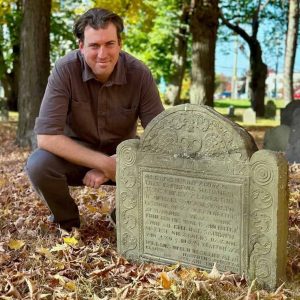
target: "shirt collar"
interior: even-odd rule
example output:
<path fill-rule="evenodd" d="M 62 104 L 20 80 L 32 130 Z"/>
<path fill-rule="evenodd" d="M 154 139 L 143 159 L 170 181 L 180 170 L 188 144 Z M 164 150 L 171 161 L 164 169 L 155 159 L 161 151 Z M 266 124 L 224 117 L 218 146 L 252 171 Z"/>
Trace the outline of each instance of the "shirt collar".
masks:
<path fill-rule="evenodd" d="M 111 85 L 115 84 L 119 85 L 126 84 L 127 82 L 126 77 L 125 58 L 125 54 L 121 51 L 116 65 L 113 71 L 108 80 L 104 85 Z M 85 82 L 89 80 L 93 79 L 97 80 L 94 74 L 84 59 L 83 55 L 79 52 L 80 59 L 82 63 L 82 80 Z"/>

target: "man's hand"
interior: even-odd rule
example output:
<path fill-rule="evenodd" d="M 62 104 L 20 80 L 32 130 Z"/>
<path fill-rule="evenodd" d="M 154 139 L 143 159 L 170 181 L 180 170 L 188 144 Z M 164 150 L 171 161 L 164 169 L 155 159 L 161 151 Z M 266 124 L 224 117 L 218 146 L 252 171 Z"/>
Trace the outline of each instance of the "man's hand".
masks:
<path fill-rule="evenodd" d="M 92 169 L 86 173 L 84 179 L 83 177 L 83 182 L 86 186 L 94 188 L 98 188 L 103 184 L 109 180 L 102 172 L 96 169 Z"/>

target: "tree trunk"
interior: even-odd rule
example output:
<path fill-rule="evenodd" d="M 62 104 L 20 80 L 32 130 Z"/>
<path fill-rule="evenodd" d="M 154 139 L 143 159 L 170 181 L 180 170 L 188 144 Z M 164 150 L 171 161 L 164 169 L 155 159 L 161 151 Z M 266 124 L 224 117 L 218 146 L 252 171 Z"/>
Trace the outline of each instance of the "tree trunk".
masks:
<path fill-rule="evenodd" d="M 6 99 L 7 103 L 7 108 L 12 111 L 18 111 L 18 83 L 19 73 L 20 41 L 20 22 L 19 17 L 21 12 L 22 0 L 16 1 L 13 10 L 6 19 L 7 21 L 7 26 L 9 33 L 10 41 L 12 44 L 12 52 L 11 56 L 12 60 L 12 68 L 10 67 L 8 62 L 4 59 L 3 50 L 4 49 L 0 49 L 0 77 L 4 90 L 4 95 Z M 0 47 L 3 47 L 4 39 L 4 28 L 0 28 L 0 37 L 1 43 Z"/>
<path fill-rule="evenodd" d="M 218 0 L 195 0 L 192 9 L 191 22 L 190 27 L 192 35 L 192 80 L 190 94 L 190 102 L 194 104 L 203 104 L 213 106 L 214 83 L 215 75 L 215 53 L 218 23 L 219 10 L 218 9 Z"/>
<path fill-rule="evenodd" d="M 260 1 L 258 2 L 257 9 L 253 12 L 252 19 L 252 34 L 251 36 L 243 29 L 238 25 L 231 24 L 221 12 L 220 16 L 223 22 L 226 26 L 241 36 L 247 43 L 249 47 L 250 51 L 250 81 L 249 85 L 251 101 L 252 108 L 256 112 L 257 116 L 264 116 L 264 107 L 265 87 L 266 87 L 265 83 L 267 75 L 267 67 L 264 63 L 262 59 L 262 53 L 260 44 L 257 38 L 257 35 L 259 27 L 259 13 L 261 8 Z"/>
<path fill-rule="evenodd" d="M 256 115 L 261 117 L 264 116 L 265 109 L 264 106 L 264 99 L 265 95 L 266 83 L 265 85 L 267 74 L 267 66 L 263 63 L 262 58 L 262 53 L 260 45 L 258 41 L 254 40 L 249 46 L 250 48 L 250 69 L 251 77 L 249 85 L 250 95 L 252 108 L 256 113 Z"/>
<path fill-rule="evenodd" d="M 188 34 L 187 30 L 188 28 L 190 7 L 186 0 L 184 0 L 182 4 L 182 14 L 180 19 L 180 23 L 177 35 L 175 41 L 175 51 L 173 55 L 172 64 L 172 73 L 167 90 L 166 95 L 167 98 L 172 105 L 176 105 L 180 104 L 180 96 L 182 87 L 182 83 L 184 76 L 186 65 L 187 54 Z"/>
<path fill-rule="evenodd" d="M 286 42 L 285 60 L 284 69 L 284 102 L 287 104 L 293 100 L 293 76 L 295 60 L 297 46 L 297 42 L 299 22 L 299 0 L 290 0 L 289 5 L 288 28 Z"/>
<path fill-rule="evenodd" d="M 29 147 L 34 148 L 36 144 L 33 131 L 35 119 L 38 115 L 40 105 L 44 92 L 46 86 L 50 68 L 49 55 L 49 42 L 50 22 L 51 0 L 23 0 L 23 18 L 21 28 L 21 45 L 20 68 L 19 93 L 19 119 L 17 139 L 18 144 L 23 147 Z"/>

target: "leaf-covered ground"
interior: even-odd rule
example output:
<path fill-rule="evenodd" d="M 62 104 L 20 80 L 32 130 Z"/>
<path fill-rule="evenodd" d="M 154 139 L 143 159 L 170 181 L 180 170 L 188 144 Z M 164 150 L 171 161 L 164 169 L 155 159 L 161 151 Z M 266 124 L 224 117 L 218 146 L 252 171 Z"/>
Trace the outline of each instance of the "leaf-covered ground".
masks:
<path fill-rule="evenodd" d="M 36 197 L 22 169 L 30 151 L 20 149 L 14 144 L 16 124 L 12 123 L 0 123 L 0 268 L 0 299 L 185 299 L 300 299 L 300 166 L 290 166 L 290 206 L 287 281 L 275 291 L 266 291 L 261 289 L 253 282 L 248 282 L 241 276 L 228 273 L 220 274 L 215 267 L 210 273 L 193 268 L 185 268 L 180 265 L 166 266 L 151 264 L 135 264 L 127 261 L 116 252 L 116 232 L 108 214 L 115 200 L 115 191 L 113 187 L 104 187 L 98 190 L 77 188 L 71 189 L 80 209 L 83 220 L 82 228 L 69 234 L 60 230 L 48 221 L 48 208 Z M 257 131 L 253 134 L 256 139 L 261 139 L 262 133 Z"/>

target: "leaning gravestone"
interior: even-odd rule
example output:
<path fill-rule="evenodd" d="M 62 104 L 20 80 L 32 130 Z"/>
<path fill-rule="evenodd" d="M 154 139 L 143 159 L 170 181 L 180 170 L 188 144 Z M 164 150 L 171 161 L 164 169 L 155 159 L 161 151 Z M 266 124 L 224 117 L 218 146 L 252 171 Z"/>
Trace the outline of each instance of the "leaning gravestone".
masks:
<path fill-rule="evenodd" d="M 117 238 L 118 250 L 129 259 L 137 261 L 148 261 L 171 264 L 179 262 L 183 264 L 210 270 L 215 262 L 219 271 L 232 271 L 240 274 L 245 273 L 248 279 L 257 278 L 258 282 L 272 288 L 285 279 L 286 253 L 286 245 L 288 228 L 287 189 L 287 162 L 281 154 L 266 150 L 258 151 L 253 139 L 245 130 L 208 107 L 187 104 L 174 107 L 160 114 L 148 125 L 140 140 L 129 140 L 120 144 L 117 150 Z"/>

